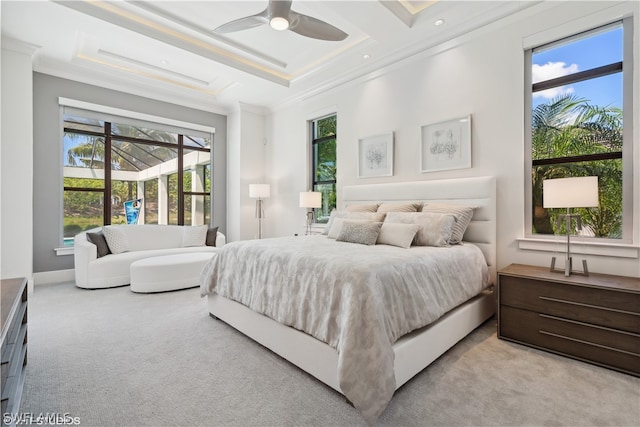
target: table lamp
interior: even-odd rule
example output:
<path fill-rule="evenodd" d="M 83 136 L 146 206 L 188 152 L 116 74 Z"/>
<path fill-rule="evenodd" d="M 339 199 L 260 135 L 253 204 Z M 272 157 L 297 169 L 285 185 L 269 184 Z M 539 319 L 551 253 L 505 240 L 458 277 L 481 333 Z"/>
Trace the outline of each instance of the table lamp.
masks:
<path fill-rule="evenodd" d="M 576 229 L 581 231 L 582 227 L 580 216 L 576 214 L 571 214 L 571 208 L 584 207 L 598 207 L 598 176 L 591 176 L 587 177 L 579 177 L 552 179 L 543 181 L 543 208 L 567 208 L 567 213 L 558 216 L 558 228 L 561 224 L 561 222 L 564 218 L 567 233 L 565 267 L 564 271 L 555 269 L 556 256 L 552 258 L 550 270 L 557 272 L 564 272 L 566 277 L 573 273 L 588 276 L 587 261 L 583 260 L 583 272 L 576 272 L 572 270 L 572 260 L 570 252 L 570 237 L 572 226 L 572 220 L 576 219 Z"/>
<path fill-rule="evenodd" d="M 314 221 L 314 215 L 313 208 L 319 208 L 323 205 L 321 204 L 322 196 L 322 192 L 306 191 L 308 192 L 300 192 L 299 203 L 299 207 L 307 209 L 306 218 L 306 235 L 311 235 L 311 226 Z"/>
<path fill-rule="evenodd" d="M 264 213 L 263 200 L 270 197 L 270 184 L 249 184 L 249 197 L 257 199 L 256 204 L 255 216 L 258 222 L 258 239 L 262 239 L 262 222 L 265 216 Z"/>

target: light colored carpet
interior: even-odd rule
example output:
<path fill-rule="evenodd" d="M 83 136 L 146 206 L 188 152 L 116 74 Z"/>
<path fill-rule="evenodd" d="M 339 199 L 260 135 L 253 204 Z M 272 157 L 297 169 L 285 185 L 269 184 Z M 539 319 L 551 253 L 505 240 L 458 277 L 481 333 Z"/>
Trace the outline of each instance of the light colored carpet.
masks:
<path fill-rule="evenodd" d="M 21 411 L 32 414 L 60 413 L 79 418 L 82 426 L 350 426 L 365 425 L 355 410 L 339 394 L 225 324 L 210 317 L 197 289 L 145 295 L 131 293 L 128 287 L 92 291 L 79 289 L 72 284 L 40 285 L 29 300 L 28 365 Z M 380 426 L 640 426 L 640 379 L 605 369 L 497 339 L 493 318 L 479 328 L 398 391 L 378 422 Z"/>

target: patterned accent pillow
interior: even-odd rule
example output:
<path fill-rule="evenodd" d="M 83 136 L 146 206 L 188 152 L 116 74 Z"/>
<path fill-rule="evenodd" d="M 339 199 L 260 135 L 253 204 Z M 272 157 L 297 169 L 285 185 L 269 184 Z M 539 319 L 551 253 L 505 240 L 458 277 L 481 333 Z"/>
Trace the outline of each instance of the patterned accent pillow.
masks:
<path fill-rule="evenodd" d="M 215 248 L 216 244 L 217 234 L 219 227 L 212 227 L 214 228 L 209 228 L 207 231 L 205 242 L 206 246 L 214 246 Z"/>
<path fill-rule="evenodd" d="M 323 233 L 324 235 L 328 235 L 331 231 L 333 223 L 336 218 L 348 219 L 354 219 L 371 221 L 376 222 L 383 222 L 385 215 L 384 213 L 364 212 L 357 212 L 339 211 L 333 210 Z M 334 233 L 337 237 L 339 230 Z"/>
<path fill-rule="evenodd" d="M 187 247 L 204 246 L 206 242 L 207 233 L 208 227 L 207 225 L 202 225 L 198 226 L 184 226 L 181 247 Z"/>
<path fill-rule="evenodd" d="M 381 213 L 394 212 L 418 212 L 423 204 L 419 203 L 383 203 L 379 205 L 377 212 Z"/>
<path fill-rule="evenodd" d="M 336 240 L 340 233 L 343 225 L 345 221 L 350 221 L 356 223 L 366 223 L 373 222 L 365 219 L 353 219 L 335 218 L 327 236 L 328 237 Z"/>
<path fill-rule="evenodd" d="M 376 244 L 382 244 L 396 246 L 404 248 L 409 248 L 411 245 L 417 233 L 420 229 L 419 224 L 412 224 L 392 223 L 385 221 L 382 226 L 377 240 Z"/>
<path fill-rule="evenodd" d="M 122 229 L 123 226 L 105 226 L 102 230 L 109 248 L 113 254 L 117 254 L 129 251 L 130 249 L 130 245 L 128 237 Z"/>
<path fill-rule="evenodd" d="M 453 215 L 434 213 L 416 213 L 392 212 L 387 214 L 385 222 L 411 224 L 416 224 L 421 227 L 415 237 L 414 244 L 418 246 L 449 246 L 449 241 L 451 238 L 453 228 L 455 224 L 455 218 Z"/>
<path fill-rule="evenodd" d="M 373 212 L 373 213 L 377 212 L 377 210 L 379 206 L 379 204 L 375 203 L 377 204 L 353 204 L 349 205 L 346 207 L 346 211 L 351 212 Z"/>
<path fill-rule="evenodd" d="M 109 248 L 104 235 L 101 231 L 96 232 L 87 232 L 86 235 L 88 241 L 96 245 L 97 249 L 97 259 L 107 255 L 112 253 Z"/>
<path fill-rule="evenodd" d="M 452 204 L 434 203 L 427 203 L 422 207 L 422 212 L 429 212 L 449 214 L 454 215 L 456 222 L 453 229 L 451 238 L 449 242 L 451 244 L 457 244 L 461 243 L 465 232 L 471 221 L 474 211 L 478 207 L 474 206 L 469 206 Z"/>
<path fill-rule="evenodd" d="M 382 222 L 358 222 L 347 220 L 345 220 L 342 225 L 340 232 L 336 240 L 339 241 L 354 243 L 366 245 L 375 245 L 382 226 Z"/>

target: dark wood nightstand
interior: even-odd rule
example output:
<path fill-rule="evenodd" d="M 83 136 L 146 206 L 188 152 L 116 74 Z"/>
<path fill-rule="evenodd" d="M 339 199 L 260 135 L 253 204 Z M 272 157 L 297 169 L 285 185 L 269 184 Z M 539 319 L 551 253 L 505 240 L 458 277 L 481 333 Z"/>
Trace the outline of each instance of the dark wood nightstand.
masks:
<path fill-rule="evenodd" d="M 562 274 L 550 272 L 548 268 L 514 264 L 498 271 L 498 337 L 613 369 L 636 376 L 640 376 L 640 279 L 627 277 L 591 273 L 588 277 L 576 275 L 566 277 Z"/>

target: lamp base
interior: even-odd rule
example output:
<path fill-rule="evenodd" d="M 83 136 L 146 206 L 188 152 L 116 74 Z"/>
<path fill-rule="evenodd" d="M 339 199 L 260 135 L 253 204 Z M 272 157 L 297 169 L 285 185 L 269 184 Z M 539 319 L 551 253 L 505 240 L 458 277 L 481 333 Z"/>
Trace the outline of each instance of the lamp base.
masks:
<path fill-rule="evenodd" d="M 572 269 L 572 258 L 568 257 L 565 261 L 565 269 L 556 269 L 555 267 L 556 257 L 552 257 L 550 269 L 551 272 L 562 273 L 566 276 L 570 276 L 571 274 L 585 276 L 589 276 L 587 264 L 587 260 L 582 260 L 583 271 L 576 271 Z"/>

